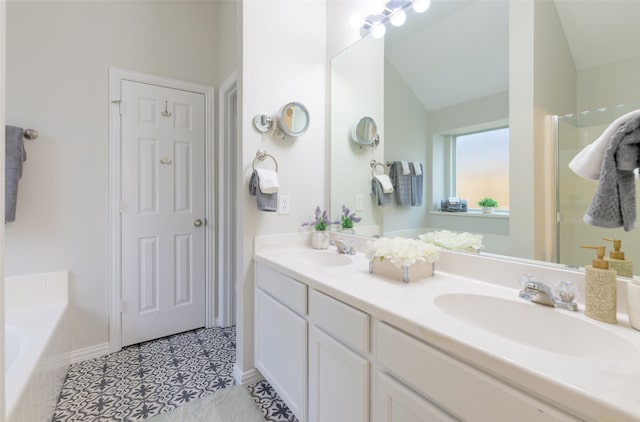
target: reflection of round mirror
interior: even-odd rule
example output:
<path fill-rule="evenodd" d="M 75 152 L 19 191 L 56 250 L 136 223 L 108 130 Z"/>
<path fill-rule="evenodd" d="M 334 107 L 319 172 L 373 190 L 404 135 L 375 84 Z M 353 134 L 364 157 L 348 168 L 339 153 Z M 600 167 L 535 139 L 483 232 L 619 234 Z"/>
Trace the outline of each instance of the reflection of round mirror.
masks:
<path fill-rule="evenodd" d="M 365 116 L 360 119 L 357 124 L 353 126 L 352 131 L 352 137 L 353 141 L 360 145 L 372 145 L 376 141 L 377 135 L 377 126 L 375 122 L 372 117 Z"/>
<path fill-rule="evenodd" d="M 291 102 L 282 107 L 279 113 L 278 120 L 281 131 L 286 135 L 296 137 L 304 134 L 309 126 L 310 119 L 309 114 L 306 108 L 303 104 L 296 102 Z"/>

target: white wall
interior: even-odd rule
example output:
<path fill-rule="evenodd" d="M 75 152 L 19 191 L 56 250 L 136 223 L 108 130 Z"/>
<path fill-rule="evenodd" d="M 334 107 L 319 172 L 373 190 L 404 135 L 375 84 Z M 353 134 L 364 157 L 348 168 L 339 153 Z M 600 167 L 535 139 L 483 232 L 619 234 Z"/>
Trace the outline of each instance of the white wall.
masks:
<path fill-rule="evenodd" d="M 355 197 L 360 194 L 363 199 L 363 209 L 355 212 L 363 220 L 356 226 L 356 230 L 363 226 L 378 226 L 382 224 L 383 208 L 377 205 L 375 198 L 371 193 L 371 183 L 372 171 L 370 164 L 372 159 L 384 164 L 386 139 L 384 98 L 385 94 L 384 51 L 384 40 L 367 37 L 348 49 L 348 54 L 341 54 L 331 59 L 331 88 L 330 133 L 331 151 L 330 160 L 331 164 L 330 181 L 331 217 L 335 220 L 339 219 L 342 204 L 355 211 Z M 359 145 L 352 141 L 351 128 L 365 116 L 371 117 L 376 123 L 381 142 L 377 147 Z M 377 167 L 376 172 L 382 172 L 383 168 Z"/>
<path fill-rule="evenodd" d="M 301 223 L 311 218 L 316 206 L 326 207 L 328 203 L 325 193 L 327 176 L 328 139 L 325 108 L 326 89 L 325 0 L 275 1 L 243 1 L 242 12 L 242 28 L 241 106 L 242 172 L 238 187 L 238 207 L 242 221 L 239 236 L 242 246 L 237 292 L 238 301 L 237 320 L 237 360 L 234 372 L 237 379 L 243 380 L 253 368 L 253 240 L 256 235 L 301 231 Z M 278 160 L 280 193 L 290 196 L 291 211 L 289 215 L 261 212 L 256 209 L 256 198 L 248 194 L 248 183 L 255 154 L 258 149 L 264 149 Z M 262 140 L 261 134 L 253 127 L 253 117 L 260 112 L 276 113 L 283 104 L 298 100 L 308 108 L 311 120 L 308 132 L 299 138 L 282 140 L 269 137 Z"/>
<path fill-rule="evenodd" d="M 384 161 L 391 161 L 403 160 L 421 162 L 423 166 L 423 204 L 419 206 L 398 206 L 395 202 L 384 208 L 384 220 L 383 227 L 385 233 L 427 226 L 427 220 L 428 212 L 431 208 L 429 199 L 426 193 L 427 187 L 431 182 L 430 148 L 431 143 L 428 136 L 427 112 L 423 105 L 389 61 L 385 59 L 384 68 L 384 116 L 385 120 L 384 147 Z"/>
<path fill-rule="evenodd" d="M 70 295 L 73 337 L 72 349 L 80 349 L 108 342 L 109 281 L 107 277 L 107 227 L 108 65 L 211 85 L 218 83 L 218 2 L 165 1 L 161 2 L 74 2 L 7 2 L 7 124 L 38 129 L 40 137 L 26 144 L 28 156 L 20 182 L 16 222 L 6 225 L 6 274 L 13 275 L 69 270 L 71 274 Z"/>
<path fill-rule="evenodd" d="M 0 421 L 4 421 L 5 413 L 5 369 L 4 312 L 5 314 L 4 298 L 0 301 L 0 332 Z M 4 127 L 5 121 L 5 100 L 6 96 L 5 81 L 6 53 L 5 55 L 6 34 L 6 30 L 0 30 L 0 127 Z M 5 154 L 4 149 L 0 149 L 0 193 L 0 210 L 5 208 L 4 200 Z M 0 228 L 0 274 L 4 274 L 4 258 L 5 228 L 3 224 Z M 6 1 L 0 4 L 0 28 L 6 28 Z M 4 276 L 0 280 L 0 299 L 5 297 L 4 282 Z M 5 134 L 3 130 L 0 134 L 0 139 L 4 145 Z"/>

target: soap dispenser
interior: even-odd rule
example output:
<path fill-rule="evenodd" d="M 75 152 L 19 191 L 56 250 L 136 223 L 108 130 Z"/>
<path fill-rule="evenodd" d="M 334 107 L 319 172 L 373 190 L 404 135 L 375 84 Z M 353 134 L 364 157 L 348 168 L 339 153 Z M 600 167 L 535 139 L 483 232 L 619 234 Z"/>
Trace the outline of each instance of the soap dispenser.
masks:
<path fill-rule="evenodd" d="M 584 248 L 596 249 L 597 253 L 597 258 L 592 261 L 592 265 L 585 265 L 585 315 L 591 318 L 608 323 L 617 323 L 616 312 L 617 314 L 617 293 L 616 289 L 617 281 L 617 271 L 609 268 L 609 263 L 604 259 L 605 251 L 605 246 L 581 246 Z"/>
<path fill-rule="evenodd" d="M 633 278 L 633 264 L 632 260 L 626 259 L 624 253 L 620 250 L 621 246 L 621 240 L 617 239 L 604 238 L 602 239 L 608 241 L 613 242 L 614 250 L 610 252 L 610 256 L 604 259 L 609 261 L 609 267 L 617 272 L 618 276 Z"/>

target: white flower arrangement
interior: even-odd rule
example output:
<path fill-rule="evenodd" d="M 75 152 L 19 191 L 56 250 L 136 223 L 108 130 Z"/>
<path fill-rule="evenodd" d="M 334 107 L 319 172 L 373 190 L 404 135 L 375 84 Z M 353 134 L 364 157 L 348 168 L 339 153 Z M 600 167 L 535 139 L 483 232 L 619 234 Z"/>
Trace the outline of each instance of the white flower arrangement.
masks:
<path fill-rule="evenodd" d="M 424 261 L 430 263 L 434 262 L 439 258 L 438 249 L 436 245 L 413 239 L 397 237 L 393 238 L 379 238 L 372 242 L 368 242 L 368 248 L 365 255 L 370 262 L 377 258 L 381 260 L 387 259 L 397 267 L 408 267 L 418 261 Z"/>
<path fill-rule="evenodd" d="M 445 230 L 437 231 L 419 235 L 419 240 L 447 249 L 467 251 L 471 251 L 476 252 L 484 247 L 482 242 L 484 236 L 465 232 L 458 233 Z"/>

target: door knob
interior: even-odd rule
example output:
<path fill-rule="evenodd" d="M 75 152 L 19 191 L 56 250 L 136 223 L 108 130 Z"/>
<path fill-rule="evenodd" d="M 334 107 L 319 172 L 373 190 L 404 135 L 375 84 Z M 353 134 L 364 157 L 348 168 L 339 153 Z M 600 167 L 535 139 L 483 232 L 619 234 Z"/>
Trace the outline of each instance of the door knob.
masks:
<path fill-rule="evenodd" d="M 202 220 L 200 219 L 196 219 L 195 221 L 194 219 L 193 225 L 196 227 L 200 227 L 202 224 Z"/>

